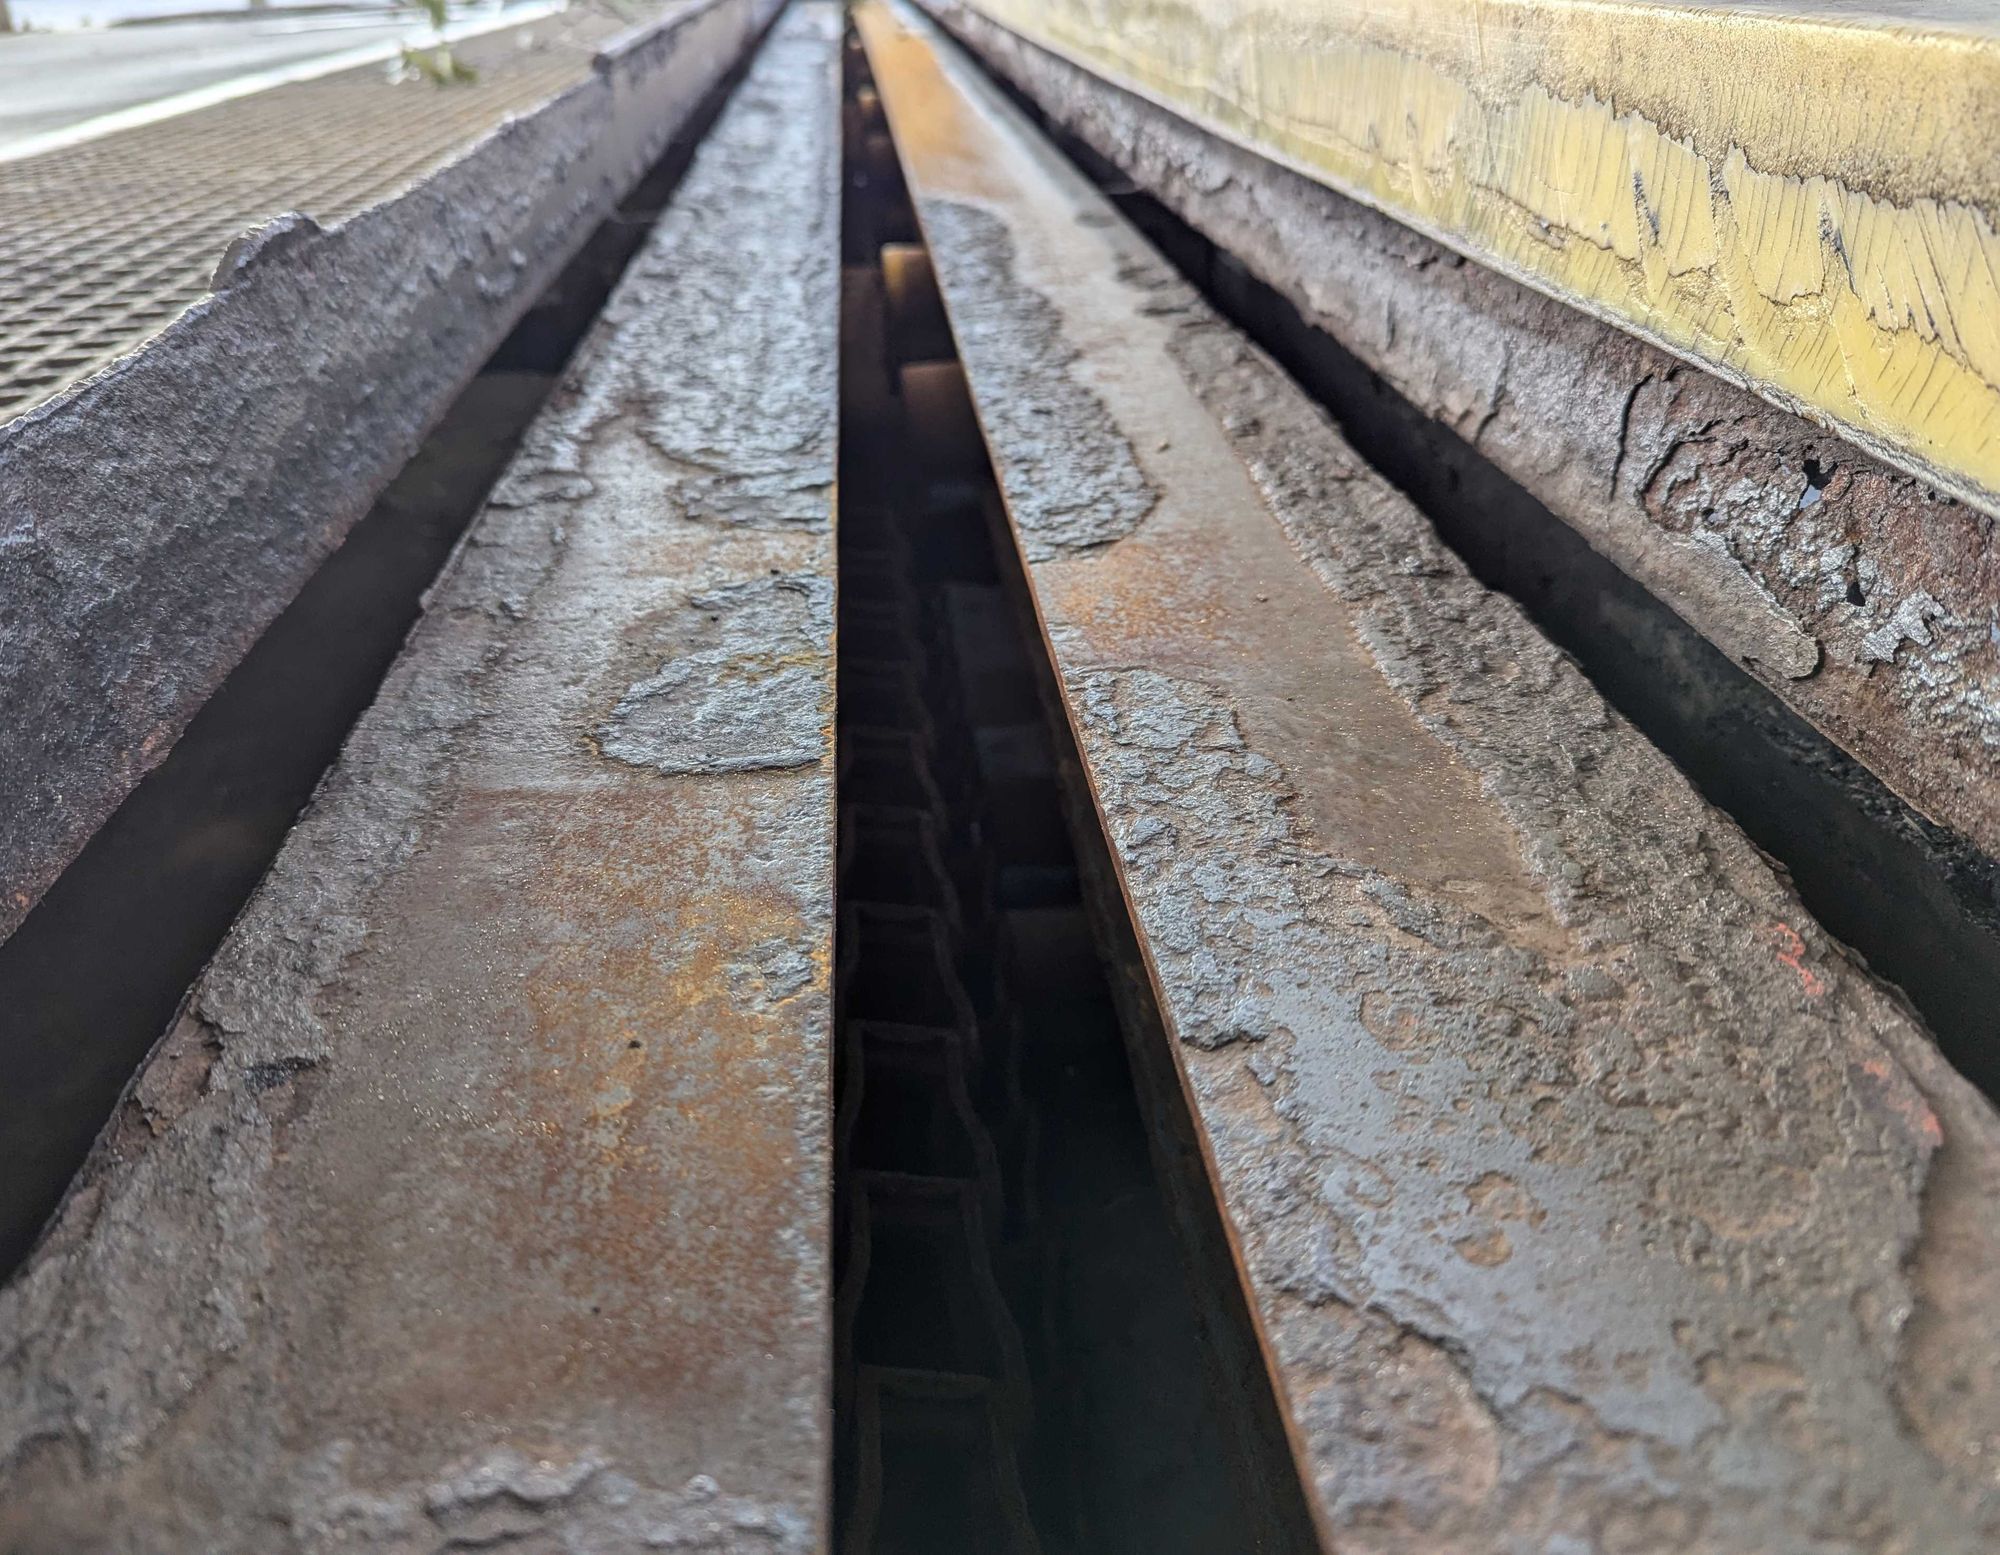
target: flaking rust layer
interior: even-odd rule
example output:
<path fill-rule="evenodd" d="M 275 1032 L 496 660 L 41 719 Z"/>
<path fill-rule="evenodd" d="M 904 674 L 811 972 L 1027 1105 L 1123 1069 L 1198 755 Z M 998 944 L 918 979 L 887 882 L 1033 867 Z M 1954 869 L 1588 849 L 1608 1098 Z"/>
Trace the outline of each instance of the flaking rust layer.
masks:
<path fill-rule="evenodd" d="M 2000 1537 L 1999 1237 L 1985 1203 L 2000 1180 L 2000 1123 L 1895 998 L 1839 954 L 1767 865 L 1506 601 L 1486 592 L 1273 365 L 1216 317 L 962 59 L 934 55 L 914 19 L 870 5 L 861 21 L 949 311 L 977 316 L 1002 291 L 1034 291 L 1053 329 L 998 337 L 1007 384 L 1080 372 L 1157 500 L 1125 537 L 1028 561 L 1033 591 L 1229 1222 L 1324 1537 L 1342 1552 L 1636 1551 L 1975 1552 Z M 1044 449 L 1018 462 L 1004 423 L 986 418 L 989 446 L 1011 508 Z M 987 373 L 960 332 L 975 398 Z"/>
<path fill-rule="evenodd" d="M 830 1293 L 826 1228 L 833 832 L 831 530 L 836 398 L 839 15 L 805 3 L 783 17 L 522 453 L 451 563 L 373 708 L 133 1089 L 42 1246 L 0 1298 L 0 1546 L 12 1552 L 426 1552 L 501 1544 L 594 1555 L 646 1550 L 809 1551 L 824 1539 Z"/>
<path fill-rule="evenodd" d="M 1926 815 L 1993 854 L 2000 850 L 2000 573 L 1991 518 L 1740 388 L 1464 258 L 1420 233 L 1088 73 L 950 0 L 928 8 L 1047 112 L 1289 300 L 1420 410 L 1442 421 Z"/>

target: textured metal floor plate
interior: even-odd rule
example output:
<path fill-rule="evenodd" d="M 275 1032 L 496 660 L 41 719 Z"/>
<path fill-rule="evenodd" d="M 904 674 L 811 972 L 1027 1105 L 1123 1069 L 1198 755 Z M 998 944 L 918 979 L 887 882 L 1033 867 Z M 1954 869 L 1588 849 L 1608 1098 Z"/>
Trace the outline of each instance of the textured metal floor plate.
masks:
<path fill-rule="evenodd" d="M 473 83 L 443 88 L 424 81 L 397 81 L 379 64 L 305 81 L 0 166 L 0 421 L 24 412 L 148 338 L 206 293 L 218 259 L 234 236 L 283 212 L 301 210 L 326 225 L 386 198 L 502 122 L 588 75 L 596 48 L 631 22 L 594 6 L 468 40 L 454 50 L 479 73 Z"/>

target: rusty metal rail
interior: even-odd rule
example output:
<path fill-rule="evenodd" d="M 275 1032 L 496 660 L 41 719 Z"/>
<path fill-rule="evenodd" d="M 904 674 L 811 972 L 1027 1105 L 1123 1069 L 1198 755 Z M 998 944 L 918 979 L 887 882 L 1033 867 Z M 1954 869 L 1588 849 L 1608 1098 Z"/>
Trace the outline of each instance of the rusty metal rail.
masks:
<path fill-rule="evenodd" d="M 1216 1362 L 1154 1172 L 1105 962 L 1088 915 L 1042 688 L 1046 673 L 1011 563 L 990 522 L 998 501 L 937 299 L 857 48 L 851 59 L 839 540 L 840 941 L 836 987 L 836 1530 L 847 1555 L 1260 1548 L 1229 1472 L 1223 1421 L 1240 1383 Z"/>
<path fill-rule="evenodd" d="M 125 1102 L 43 1246 L 0 1298 L 0 1545 L 11 1551 L 256 1552 L 443 1547 L 528 1539 L 571 1550 L 817 1549 L 824 1533 L 831 1298 L 827 1253 L 833 846 L 831 513 L 836 413 L 839 15 L 813 2 L 791 8 L 706 143 L 576 367 L 459 551 L 382 694 Z"/>
<path fill-rule="evenodd" d="M 2000 1238 L 1989 1207 L 2000 1178 L 2000 1123 L 1893 997 L 1833 947 L 1763 860 L 1506 602 L 1489 595 L 1272 364 L 1214 315 L 971 65 L 912 12 L 871 1 L 857 13 L 1170 1043 L 1150 1059 L 1195 1117 L 1323 1537 L 1340 1550 L 1486 1552 L 1553 1548 L 1973 1552 L 2000 1530 Z"/>
<path fill-rule="evenodd" d="M 1824 934 L 1773 867 L 1505 600 L 1487 591 L 1294 382 L 1211 310 L 980 69 L 909 3 L 862 0 L 858 49 L 832 0 L 797 0 L 780 18 L 569 373 L 455 554 L 370 711 L 116 1112 L 45 1238 L 0 1297 L 0 1547 L 10 1555 L 253 1555 L 525 1545 L 567 1551 L 1309 1550 L 1434 1555 L 1683 1549 L 1726 1555 L 1972 1555 L 2000 1539 L 2000 1121 L 1896 996 Z M 0 431 L 0 677 L 2 935 L 330 545 L 348 510 L 648 147 L 655 151 L 771 15 L 765 0 L 710 0 L 604 54 L 591 80 L 335 232 L 282 223 L 232 259 L 223 290 L 113 372 Z M 341 331 L 301 370 L 285 348 L 377 290 L 431 225 L 441 280 L 400 289 L 404 343 Z M 1128 108 L 952 12 L 954 22 L 1114 145 Z M 220 465 L 221 406 L 283 398 Z M 1300 277 L 1310 245 L 1278 221 L 1245 228 Z M 107 529 L 122 475 L 144 477 L 133 519 Z M 539 236 L 533 254 L 499 251 L 501 218 Z"/>

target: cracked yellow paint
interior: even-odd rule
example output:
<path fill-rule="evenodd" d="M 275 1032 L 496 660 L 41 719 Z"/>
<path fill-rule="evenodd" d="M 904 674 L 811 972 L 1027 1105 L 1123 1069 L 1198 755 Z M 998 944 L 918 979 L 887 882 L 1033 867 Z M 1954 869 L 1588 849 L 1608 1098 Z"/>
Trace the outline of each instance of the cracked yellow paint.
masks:
<path fill-rule="evenodd" d="M 1997 514 L 2000 504 L 2000 5 L 1983 0 L 1880 0 L 1866 17 L 1792 0 L 1740 0 L 1724 9 L 1622 0 L 969 0 L 993 21 L 1236 142 L 1376 207 L 1478 260 L 1736 380 Z"/>

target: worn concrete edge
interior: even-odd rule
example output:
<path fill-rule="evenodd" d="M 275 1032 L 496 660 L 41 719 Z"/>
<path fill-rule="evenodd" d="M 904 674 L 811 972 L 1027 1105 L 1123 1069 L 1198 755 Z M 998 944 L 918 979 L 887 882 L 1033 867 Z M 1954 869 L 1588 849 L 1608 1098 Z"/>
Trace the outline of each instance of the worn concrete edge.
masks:
<path fill-rule="evenodd" d="M 733 268 L 765 254 L 713 213 L 760 163 L 718 130 L 583 345 L 558 391 L 426 599 L 423 617 L 277 861 L 129 1091 L 43 1243 L 0 1297 L 0 1540 L 11 1551 L 424 1551 L 525 1540 L 578 1555 L 683 1547 L 802 1553 L 824 1545 L 828 1467 L 825 1374 L 831 1343 L 827 1268 L 833 838 L 832 540 L 838 302 L 838 25 L 830 6 L 796 5 L 767 48 L 792 55 L 745 97 L 761 123 L 798 122 L 817 155 L 787 159 L 788 177 L 815 196 L 789 205 L 808 264 L 745 289 Z M 395 1111 L 375 1067 L 401 1038 L 393 1002 L 371 1030 L 341 1029 L 330 1011 L 344 982 L 366 986 L 398 935 L 383 901 L 442 844 L 458 788 L 536 795 L 523 755 L 569 813 L 624 798 L 670 838 L 680 804 L 753 805 L 742 836 L 757 870 L 784 877 L 807 944 L 756 941 L 760 915 L 727 871 L 708 879 L 716 960 L 695 968 L 723 997 L 790 1022 L 802 1078 L 754 1094 L 816 1151 L 801 1169 L 821 1222 L 782 1229 L 787 1256 L 806 1267 L 797 1308 L 820 1336 L 813 1396 L 777 1401 L 812 1439 L 774 1445 L 772 1474 L 817 1488 L 802 1499 L 702 1473 L 674 1484 L 617 1432 L 559 1440 L 530 1427 L 449 1466 L 411 1459 L 384 1483 L 353 1478 L 354 1441 L 290 1438 L 264 1418 L 320 1409 L 306 1370 L 284 1279 L 338 1303 L 355 1270 L 338 1257 L 300 1271 L 298 1242 L 338 1195 L 291 1163 L 307 1122 L 337 1105 Z M 744 373 L 741 357 L 659 346 L 730 311 L 719 290 L 762 301 L 780 342 L 816 338 L 823 350 L 786 349 L 771 374 Z M 559 720 L 543 704 L 578 666 L 535 661 L 535 633 L 582 620 L 608 652 L 581 704 L 568 683 Z M 579 612 L 553 586 L 593 528 L 586 578 L 610 576 L 606 608 Z M 158 1467 L 177 1430 L 221 1436 L 200 1476 Z M 574 873 L 619 910 L 616 859 L 581 857 Z M 752 1025 L 724 1067 L 754 1074 L 770 1032 Z M 544 1421 L 589 1416 L 591 1400 L 528 1396 Z M 799 67 L 820 69 L 822 115 L 800 119 Z M 473 1022 L 450 1010 L 461 1046 L 512 1049 Z M 555 1002 L 558 1015 L 620 992 L 599 982 Z M 688 1174 L 694 1184 L 758 1166 L 725 1156 Z M 662 571 L 657 552 L 674 545 L 699 560 L 693 575 Z M 478 846 L 505 854 L 519 831 L 475 825 Z M 560 945 L 576 903 L 558 899 L 543 932 Z M 520 1355 L 484 1356 L 478 1378 L 505 1381 Z M 634 607 L 626 566 L 670 608 Z M 450 1222 L 422 1228 L 427 1244 L 470 1233 Z M 441 968 L 418 952 L 417 1001 Z M 502 909 L 473 900 L 457 916 L 475 922 Z M 761 685 L 771 696 L 745 717 L 744 693 Z M 522 710 L 554 726 L 523 737 Z M 650 1217 L 654 1236 L 674 1236 L 672 1215 Z M 513 969 L 459 967 L 476 983 Z M 531 1221 L 538 1202 L 499 1209 Z M 591 1158 L 594 1139 L 557 1147 Z M 667 934 L 671 901 L 648 924 Z M 641 1329 L 646 1354 L 668 1341 Z"/>
<path fill-rule="evenodd" d="M 1017 35 L 956 0 L 925 0 L 927 10 L 1002 77 L 1284 297 L 1420 409 L 1453 430 L 1931 821 L 1990 855 L 2000 854 L 2000 558 L 1990 518 L 1743 390 L 1456 254 L 1393 219 L 1223 139 Z"/>
<path fill-rule="evenodd" d="M 245 236 L 219 258 L 216 289 L 136 351 L 0 428 L 0 786 L 0 937 L 7 935 L 141 777 L 162 759 L 201 704 L 404 463 L 459 390 L 774 14 L 777 0 L 696 0 L 601 54 L 587 77 L 532 112 L 511 116 L 413 186 L 327 229 L 296 213 Z"/>
<path fill-rule="evenodd" d="M 983 13 L 1110 81 L 1404 222 L 1441 244 L 1834 429 L 1878 457 L 2000 517 L 2000 269 L 2000 188 L 1969 146 L 2000 143 L 2000 34 L 1989 26 L 1943 29 L 1867 16 L 1848 22 L 1790 12 L 1587 0 L 1513 0 L 1494 12 L 1471 0 L 1424 0 L 1413 12 L 1354 0 L 1233 0 L 1215 12 L 1151 0 L 983 0 Z M 1717 57 L 1737 60 L 1744 90 L 1713 93 L 1708 73 Z"/>
<path fill-rule="evenodd" d="M 2000 1264 L 1987 1198 L 2000 1182 L 2000 1118 L 1943 1060 L 1901 1001 L 1844 958 L 1746 841 L 1611 711 L 1509 603 L 1480 589 L 1404 500 L 1375 480 L 1296 390 L 1129 235 L 1117 267 L 1144 317 L 1173 321 L 1176 369 L 1227 434 L 1289 538 L 1417 725 L 1472 771 L 1567 942 L 1558 952 L 1426 888 L 1326 851 L 1303 821 L 1316 779 L 1271 762 L 1232 706 L 1231 687 L 1118 656 L 1047 603 L 1051 587 L 1102 609 L 1117 554 L 1147 533 L 1056 551 L 1018 533 L 1097 803 L 1219 1174 L 1336 1548 L 1397 1551 L 1644 1548 L 1975 1551 L 1999 1528 L 2000 1382 L 1991 1299 Z M 910 111 L 952 191 L 912 186 L 982 414 L 980 355 L 1035 354 L 1002 373 L 1063 375 L 1078 348 L 992 324 L 1018 286 L 1073 286 L 1074 259 L 1022 282 L 999 208 L 952 181 L 975 156 L 927 103 Z M 1367 1117 L 1372 1079 L 1425 1150 Z M 990 442 L 1011 504 L 1024 469 L 989 421 Z M 1198 607 L 1179 600 L 1137 607 L 1146 622 Z M 1136 380 L 1128 363 L 1092 373 L 1099 386 Z"/>

